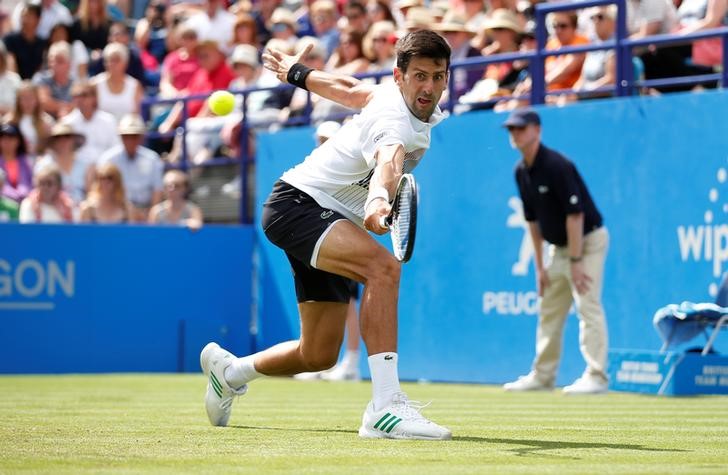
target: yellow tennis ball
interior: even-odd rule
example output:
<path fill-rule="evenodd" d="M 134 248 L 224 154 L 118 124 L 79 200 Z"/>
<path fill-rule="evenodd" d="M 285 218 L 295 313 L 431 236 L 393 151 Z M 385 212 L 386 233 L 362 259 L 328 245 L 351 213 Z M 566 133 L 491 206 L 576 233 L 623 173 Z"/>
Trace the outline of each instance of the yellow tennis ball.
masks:
<path fill-rule="evenodd" d="M 234 95 L 225 90 L 218 90 L 208 97 L 208 107 L 213 113 L 219 116 L 223 116 L 229 114 L 234 109 L 235 103 Z"/>

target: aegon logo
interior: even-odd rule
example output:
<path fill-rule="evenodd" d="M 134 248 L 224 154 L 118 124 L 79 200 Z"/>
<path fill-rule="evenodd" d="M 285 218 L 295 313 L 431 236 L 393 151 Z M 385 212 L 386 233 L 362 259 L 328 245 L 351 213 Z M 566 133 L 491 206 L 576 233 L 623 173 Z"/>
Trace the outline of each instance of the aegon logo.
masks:
<path fill-rule="evenodd" d="M 29 310 L 52 310 L 55 305 L 52 299 L 57 296 L 73 297 L 75 293 L 75 261 L 67 261 L 62 265 L 53 259 L 44 263 L 33 259 L 26 259 L 21 261 L 14 267 L 7 261 L 0 258 L 0 302 L 0 309 Z M 22 297 L 23 300 L 14 300 Z"/>

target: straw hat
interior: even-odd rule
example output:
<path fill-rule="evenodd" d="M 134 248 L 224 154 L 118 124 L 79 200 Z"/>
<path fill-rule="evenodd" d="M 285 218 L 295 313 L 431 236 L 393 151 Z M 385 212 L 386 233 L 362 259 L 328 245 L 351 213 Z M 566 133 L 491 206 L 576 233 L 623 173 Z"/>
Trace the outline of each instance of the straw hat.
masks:
<path fill-rule="evenodd" d="M 63 137 L 72 137 L 74 140 L 76 150 L 81 147 L 86 141 L 85 136 L 76 132 L 70 124 L 62 122 L 59 122 L 53 125 L 49 138 L 49 145 L 53 146 L 52 145 L 56 138 Z"/>
<path fill-rule="evenodd" d="M 239 64 L 245 64 L 253 68 L 257 68 L 259 65 L 258 51 L 254 46 L 247 44 L 240 44 L 235 47 L 230 58 L 230 62 L 232 65 Z"/>
<path fill-rule="evenodd" d="M 421 7 L 425 6 L 423 0 L 399 0 L 399 1 L 395 3 L 395 7 L 399 9 L 402 9 L 416 7 Z"/>
<path fill-rule="evenodd" d="M 280 23 L 285 24 L 291 27 L 293 31 L 297 31 L 298 27 L 294 14 L 288 8 L 280 7 L 275 9 L 272 15 L 268 24 L 268 28 L 272 28 L 272 25 Z"/>
<path fill-rule="evenodd" d="M 128 114 L 123 116 L 119 123 L 118 128 L 118 132 L 120 136 L 129 135 L 144 135 L 147 130 L 146 126 L 142 118 L 137 114 Z"/>
<path fill-rule="evenodd" d="M 461 15 L 452 11 L 447 13 L 446 13 L 442 21 L 434 26 L 434 29 L 440 32 L 462 32 L 472 36 L 476 36 L 476 32 L 466 26 L 466 19 Z"/>
<path fill-rule="evenodd" d="M 500 8 L 493 11 L 490 17 L 483 23 L 483 29 L 488 30 L 499 28 L 509 29 L 517 33 L 522 33 L 523 29 L 519 23 L 517 16 L 510 10 L 504 8 Z"/>
<path fill-rule="evenodd" d="M 435 23 L 435 19 L 433 13 L 428 8 L 420 7 L 412 7 L 407 12 L 404 27 L 407 29 L 430 29 Z"/>

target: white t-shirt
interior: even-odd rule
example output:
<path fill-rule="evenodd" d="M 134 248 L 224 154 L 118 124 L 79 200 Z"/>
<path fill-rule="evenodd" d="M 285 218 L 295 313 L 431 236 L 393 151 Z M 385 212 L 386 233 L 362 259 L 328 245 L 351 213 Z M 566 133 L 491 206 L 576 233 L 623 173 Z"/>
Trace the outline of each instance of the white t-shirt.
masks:
<path fill-rule="evenodd" d="M 20 77 L 17 73 L 10 71 L 6 71 L 0 75 L 0 105 L 10 111 L 15 108 L 16 100 L 16 92 L 20 85 L 21 81 Z"/>
<path fill-rule="evenodd" d="M 26 198 L 21 203 L 19 211 L 19 223 L 61 223 L 65 221 L 57 208 L 47 203 L 40 203 L 40 209 L 41 213 L 40 220 L 37 219 L 32 207 L 32 204 L 28 198 Z"/>
<path fill-rule="evenodd" d="M 430 130 L 444 118 L 443 113 L 437 108 L 427 123 L 420 121 L 408 109 L 397 85 L 393 83 L 378 85 L 374 96 L 363 110 L 337 132 L 333 137 L 317 148 L 301 163 L 283 174 L 282 180 L 310 195 L 323 207 L 337 211 L 363 228 L 364 206 L 368 193 L 369 182 L 376 164 L 375 155 L 380 146 L 401 144 L 405 150 L 404 172 L 409 172 L 417 165 L 430 144 Z"/>
<path fill-rule="evenodd" d="M 214 17 L 209 17 L 205 11 L 194 15 L 185 21 L 185 24 L 191 26 L 197 33 L 199 41 L 208 40 L 215 40 L 218 44 L 219 48 L 227 54 L 230 52 L 229 45 L 233 39 L 236 17 L 232 14 L 221 8 L 215 12 Z"/>
<path fill-rule="evenodd" d="M 87 121 L 83 115 L 78 109 L 75 109 L 61 120 L 72 126 L 74 131 L 84 136 L 86 140 L 83 146 L 77 150 L 76 157 L 87 164 L 96 164 L 103 153 L 121 143 L 117 130 L 116 120 L 113 115 L 97 109 L 91 119 Z"/>

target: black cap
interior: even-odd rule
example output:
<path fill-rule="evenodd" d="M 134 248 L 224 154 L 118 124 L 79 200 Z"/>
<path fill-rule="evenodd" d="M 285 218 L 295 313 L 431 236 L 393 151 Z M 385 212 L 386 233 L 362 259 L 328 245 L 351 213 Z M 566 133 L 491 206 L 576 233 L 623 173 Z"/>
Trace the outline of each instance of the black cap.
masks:
<path fill-rule="evenodd" d="M 0 126 L 0 136 L 19 136 L 20 138 L 21 134 L 18 128 L 14 124 L 10 123 L 6 123 L 1 125 Z"/>
<path fill-rule="evenodd" d="M 518 127 L 524 127 L 529 124 L 540 125 L 541 121 L 539 115 L 532 108 L 523 108 L 514 110 L 503 124 L 504 127 L 509 127 L 513 126 Z"/>

